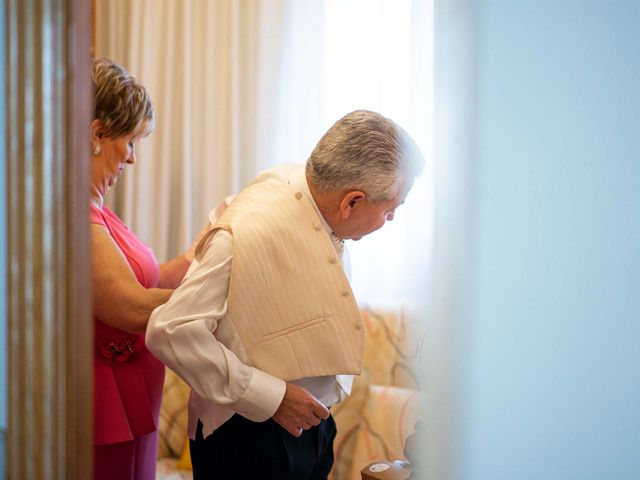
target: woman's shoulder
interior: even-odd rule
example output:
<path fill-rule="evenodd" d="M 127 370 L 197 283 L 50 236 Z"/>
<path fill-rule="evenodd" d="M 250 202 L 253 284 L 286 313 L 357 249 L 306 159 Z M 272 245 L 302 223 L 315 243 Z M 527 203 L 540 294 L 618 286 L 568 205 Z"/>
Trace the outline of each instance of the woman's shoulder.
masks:
<path fill-rule="evenodd" d="M 98 224 L 102 225 L 106 225 L 106 221 L 104 213 L 105 213 L 101 208 L 90 202 L 89 205 L 89 219 L 90 223 Z"/>
<path fill-rule="evenodd" d="M 122 224 L 121 220 L 107 207 L 103 205 L 102 207 L 97 206 L 90 202 L 89 205 L 89 219 L 90 223 L 95 224 L 106 226 L 112 225 L 113 223 Z"/>

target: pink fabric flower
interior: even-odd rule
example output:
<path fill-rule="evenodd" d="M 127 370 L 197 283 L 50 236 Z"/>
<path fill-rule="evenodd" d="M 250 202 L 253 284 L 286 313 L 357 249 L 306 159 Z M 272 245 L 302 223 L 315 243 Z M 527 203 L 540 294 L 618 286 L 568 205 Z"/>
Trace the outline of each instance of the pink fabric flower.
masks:
<path fill-rule="evenodd" d="M 142 342 L 139 337 L 131 336 L 122 336 L 115 338 L 98 338 L 96 348 L 97 351 L 105 362 L 109 364 L 116 363 L 123 363 L 135 358 L 142 348 Z"/>

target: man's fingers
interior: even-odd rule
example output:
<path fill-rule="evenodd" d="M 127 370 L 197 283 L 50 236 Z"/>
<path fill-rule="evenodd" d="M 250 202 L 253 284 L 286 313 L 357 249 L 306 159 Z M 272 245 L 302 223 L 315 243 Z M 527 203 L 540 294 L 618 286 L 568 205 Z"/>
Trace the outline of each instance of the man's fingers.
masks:
<path fill-rule="evenodd" d="M 303 429 L 299 427 L 287 427 L 286 429 L 292 436 L 296 437 L 300 437 L 302 434 Z"/>
<path fill-rule="evenodd" d="M 307 391 L 304 388 L 288 383 L 286 389 L 282 402 L 273 416 L 273 419 L 295 437 L 300 437 L 303 431 L 311 428 L 319 424 L 321 420 L 328 418 L 330 414 L 328 409 Z"/>
<path fill-rule="evenodd" d="M 314 415 L 320 419 L 326 419 L 328 418 L 330 413 L 328 409 L 325 406 L 318 402 L 314 407 Z"/>
<path fill-rule="evenodd" d="M 320 423 L 320 420 L 315 417 L 311 420 L 306 420 L 300 425 L 299 425 L 303 430 L 307 430 L 312 428 Z"/>

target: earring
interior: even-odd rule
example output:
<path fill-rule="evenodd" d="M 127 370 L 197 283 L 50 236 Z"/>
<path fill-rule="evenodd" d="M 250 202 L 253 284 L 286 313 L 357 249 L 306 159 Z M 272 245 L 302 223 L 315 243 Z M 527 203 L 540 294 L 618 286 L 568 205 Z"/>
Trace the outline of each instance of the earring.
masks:
<path fill-rule="evenodd" d="M 100 154 L 101 150 L 101 146 L 99 145 L 97 145 L 93 151 L 93 154 L 96 156 Z"/>

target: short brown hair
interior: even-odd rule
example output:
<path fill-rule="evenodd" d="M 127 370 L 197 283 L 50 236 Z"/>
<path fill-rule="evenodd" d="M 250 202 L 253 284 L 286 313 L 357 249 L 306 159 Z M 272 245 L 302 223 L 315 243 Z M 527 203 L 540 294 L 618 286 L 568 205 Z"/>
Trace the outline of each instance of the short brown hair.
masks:
<path fill-rule="evenodd" d="M 143 135 L 149 134 L 154 129 L 154 108 L 150 96 L 145 88 L 121 66 L 108 59 L 98 59 L 92 63 L 92 77 L 94 89 L 94 119 L 99 119 L 104 125 L 102 133 L 107 137 L 112 138 L 132 133 L 139 126 Z"/>

